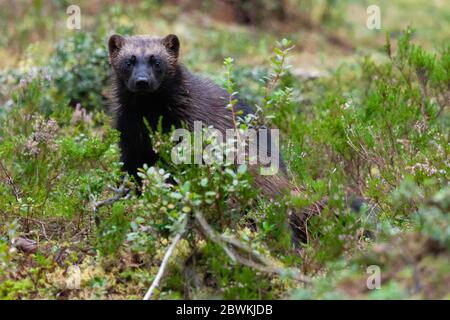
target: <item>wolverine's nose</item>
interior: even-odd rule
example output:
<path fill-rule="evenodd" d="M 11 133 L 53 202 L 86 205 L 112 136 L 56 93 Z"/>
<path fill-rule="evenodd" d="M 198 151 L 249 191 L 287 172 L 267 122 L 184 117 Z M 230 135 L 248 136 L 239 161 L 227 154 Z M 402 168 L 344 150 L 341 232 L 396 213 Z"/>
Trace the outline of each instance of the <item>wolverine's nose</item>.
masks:
<path fill-rule="evenodd" d="M 146 77 L 140 77 L 136 79 L 136 83 L 135 83 L 137 88 L 139 89 L 143 89 L 148 87 L 149 83 L 149 79 Z"/>

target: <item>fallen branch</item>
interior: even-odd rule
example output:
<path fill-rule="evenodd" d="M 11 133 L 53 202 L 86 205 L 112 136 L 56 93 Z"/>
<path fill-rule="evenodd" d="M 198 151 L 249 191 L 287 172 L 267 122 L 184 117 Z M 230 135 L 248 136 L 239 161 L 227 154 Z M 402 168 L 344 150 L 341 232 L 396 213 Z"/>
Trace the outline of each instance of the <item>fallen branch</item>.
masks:
<path fill-rule="evenodd" d="M 234 263 L 238 263 L 252 268 L 265 273 L 274 274 L 285 276 L 287 275 L 296 280 L 306 283 L 310 283 L 311 279 L 301 273 L 296 269 L 290 268 L 283 268 L 275 265 L 270 260 L 256 252 L 248 245 L 232 237 L 223 235 L 215 232 L 205 219 L 201 213 L 197 211 L 195 217 L 198 223 L 201 228 L 201 232 L 215 243 L 224 249 L 224 250 Z M 158 287 L 163 276 L 169 260 L 173 253 L 176 246 L 181 239 L 186 229 L 187 216 L 182 222 L 182 225 L 179 232 L 177 232 L 166 252 L 154 280 L 144 296 L 143 300 L 149 300 L 151 297 L 156 287 Z M 252 258 L 243 257 L 237 250 L 247 253 Z"/>
<path fill-rule="evenodd" d="M 26 217 L 19 217 L 20 219 L 30 221 L 41 225 L 43 235 L 46 240 L 49 241 L 49 237 L 47 235 L 46 230 L 45 226 L 46 227 L 45 223 L 37 219 L 30 218 Z"/>
<path fill-rule="evenodd" d="M 99 208 L 106 205 L 111 205 L 116 202 L 122 199 L 127 200 L 130 196 L 129 190 L 126 186 L 128 182 L 128 178 L 129 177 L 125 176 L 122 183 L 119 187 L 120 188 L 115 188 L 111 186 L 107 187 L 115 194 L 113 196 L 107 199 L 100 201 L 93 201 L 92 206 L 95 215 L 95 220 L 97 227 L 99 224 L 97 213 Z"/>
<path fill-rule="evenodd" d="M 195 214 L 195 218 L 202 229 L 204 234 L 212 240 L 215 243 L 222 247 L 232 260 L 233 262 L 237 262 L 265 273 L 276 274 L 283 276 L 285 275 L 289 275 L 294 279 L 306 283 L 310 283 L 311 279 L 298 271 L 298 270 L 290 268 L 283 268 L 275 265 L 270 260 L 256 252 L 249 246 L 242 242 L 232 237 L 219 234 L 211 228 L 201 213 L 197 211 Z M 237 249 L 243 251 L 251 257 L 250 259 L 242 256 L 235 250 Z"/>
<path fill-rule="evenodd" d="M 128 180 L 126 176 L 123 181 L 123 182 L 119 188 L 116 188 L 109 186 L 109 188 L 114 194 L 112 197 L 101 201 L 94 202 L 92 206 L 95 213 L 96 212 L 97 212 L 99 207 L 106 205 L 110 205 L 118 201 L 123 197 L 127 195 L 129 190 L 126 186 Z"/>
<path fill-rule="evenodd" d="M 177 233 L 173 239 L 171 244 L 167 250 L 165 254 L 162 262 L 154 280 L 153 281 L 150 287 L 146 293 L 143 299 L 144 300 L 149 300 L 151 297 L 155 288 L 158 286 L 166 268 L 168 261 L 174 250 L 177 244 L 181 238 L 184 232 L 184 229 Z"/>

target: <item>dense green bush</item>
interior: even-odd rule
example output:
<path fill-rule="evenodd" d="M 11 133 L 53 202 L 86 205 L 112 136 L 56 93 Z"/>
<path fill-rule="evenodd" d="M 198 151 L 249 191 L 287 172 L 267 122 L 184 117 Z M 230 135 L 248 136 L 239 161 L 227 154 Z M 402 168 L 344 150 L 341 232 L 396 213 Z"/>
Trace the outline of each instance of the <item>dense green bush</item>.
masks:
<path fill-rule="evenodd" d="M 49 70 L 54 82 L 54 88 L 56 91 L 56 95 L 69 99 L 70 104 L 74 106 L 79 103 L 85 108 L 91 110 L 95 108 L 101 110 L 105 110 L 107 95 L 106 89 L 107 89 L 111 75 L 108 60 L 108 53 L 106 45 L 108 37 L 101 32 L 78 32 L 71 36 L 63 39 L 56 44 L 54 53 L 50 59 Z M 117 32 L 125 35 L 134 33 L 131 27 L 121 27 Z"/>
<path fill-rule="evenodd" d="M 105 44 L 99 46 L 103 41 L 91 33 L 82 33 L 80 32 L 69 38 L 61 40 L 56 46 L 55 53 L 51 59 L 50 64 L 50 68 L 57 94 L 70 99 L 70 103 L 75 106 L 78 102 L 83 106 L 91 109 L 95 107 L 102 108 L 105 102 L 105 94 L 104 89 L 110 76 L 108 62 L 108 53 Z"/>

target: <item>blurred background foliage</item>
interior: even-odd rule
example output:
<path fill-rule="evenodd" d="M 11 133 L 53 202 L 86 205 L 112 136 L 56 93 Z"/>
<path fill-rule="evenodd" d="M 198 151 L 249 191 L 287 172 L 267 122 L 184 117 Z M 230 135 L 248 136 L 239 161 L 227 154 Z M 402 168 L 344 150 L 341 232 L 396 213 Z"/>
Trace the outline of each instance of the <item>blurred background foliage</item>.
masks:
<path fill-rule="evenodd" d="M 191 233 L 181 242 L 156 297 L 161 299 L 196 298 L 262 299 L 422 298 L 449 298 L 450 268 L 449 110 L 450 90 L 450 7 L 444 0 L 354 1 L 264 0 L 194 1 L 174 0 L 126 1 L 81 1 L 81 30 L 66 29 L 68 1 L 0 1 L 0 221 L 0 297 L 4 299 L 60 298 L 119 299 L 141 298 L 154 277 L 174 231 L 185 216 L 200 209 L 217 230 L 231 234 L 280 265 L 297 268 L 312 278 L 312 284 L 301 284 L 288 276 L 272 276 L 232 262 L 218 245 Z M 250 104 L 260 107 L 268 123 L 279 128 L 290 180 L 302 191 L 301 196 L 268 201 L 251 188 L 251 177 L 245 169 L 223 171 L 215 167 L 176 167 L 162 163 L 142 171 L 147 190 L 139 197 L 134 195 L 94 212 L 92 203 L 112 196 L 111 186 L 117 186 L 121 179 L 116 132 L 112 130 L 107 100 L 110 74 L 105 43 L 112 33 L 165 35 L 173 32 L 181 38 L 181 59 L 190 69 L 223 84 L 225 80 L 224 58 L 234 57 L 233 77 L 238 91 Z M 308 243 L 294 252 L 284 219 L 288 205 L 303 209 L 326 196 L 330 201 L 321 214 L 308 221 Z M 379 207 L 375 212 L 352 213 L 345 206 L 348 193 L 371 199 Z M 374 4 L 381 8 L 381 31 L 366 28 L 367 6 Z M 369 290 L 366 284 L 370 264 L 381 267 L 381 290 Z M 163 154 L 171 149 L 166 136 L 155 133 Z M 164 184 L 164 177 L 169 174 L 179 183 L 174 186 Z M 295 47 L 287 53 L 287 64 L 282 63 L 287 42 Z M 266 90 L 273 78 L 277 78 L 274 88 Z"/>

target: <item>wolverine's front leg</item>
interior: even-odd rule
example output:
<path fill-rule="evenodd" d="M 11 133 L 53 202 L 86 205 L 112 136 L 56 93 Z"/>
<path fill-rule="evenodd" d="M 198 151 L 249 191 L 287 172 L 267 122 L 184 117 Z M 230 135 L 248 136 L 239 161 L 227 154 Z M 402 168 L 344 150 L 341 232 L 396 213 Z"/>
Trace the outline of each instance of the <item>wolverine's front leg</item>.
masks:
<path fill-rule="evenodd" d="M 124 116 L 117 120 L 117 128 L 120 133 L 120 140 L 119 145 L 121 153 L 122 170 L 134 177 L 136 181 L 140 184 L 141 181 L 138 175 L 138 169 L 143 167 L 144 164 L 151 166 L 155 165 L 158 157 L 154 150 L 153 150 L 148 130 L 143 122 L 143 120 L 135 117 L 128 116 Z"/>

